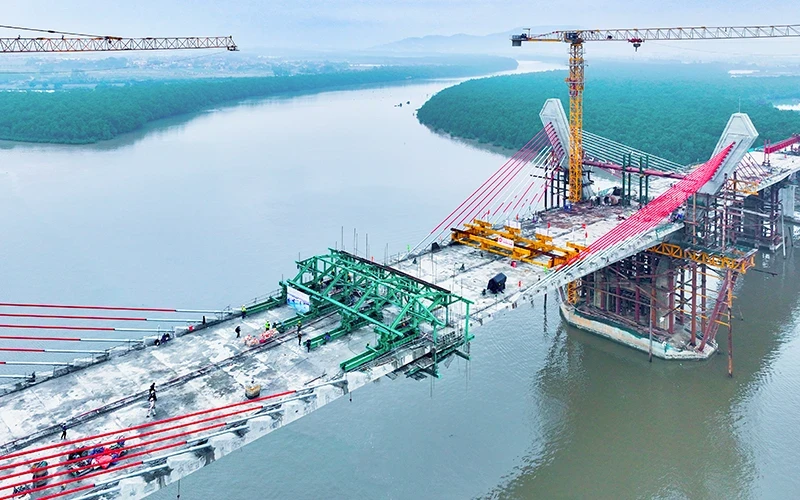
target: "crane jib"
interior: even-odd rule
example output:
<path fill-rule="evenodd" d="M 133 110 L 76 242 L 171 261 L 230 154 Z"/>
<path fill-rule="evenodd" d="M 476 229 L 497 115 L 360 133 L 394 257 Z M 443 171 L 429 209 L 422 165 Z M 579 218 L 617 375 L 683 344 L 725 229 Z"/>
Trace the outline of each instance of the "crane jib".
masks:
<path fill-rule="evenodd" d="M 614 29 L 570 30 L 548 32 L 543 34 L 533 35 L 527 30 L 520 35 L 511 35 L 512 45 L 519 46 L 524 41 L 556 41 L 572 43 L 576 40 L 584 41 L 624 41 L 634 43 L 640 43 L 646 40 L 690 40 L 760 38 L 800 37 L 800 23 L 790 25 L 708 27 L 686 27 Z"/>
<path fill-rule="evenodd" d="M 103 37 L 70 37 L 50 38 L 46 37 L 28 38 L 0 38 L 0 53 L 73 52 L 80 52 L 137 51 L 192 49 L 207 49 L 222 48 L 232 51 L 239 50 L 231 36 L 219 37 L 161 37 L 129 38 L 105 36 Z"/>

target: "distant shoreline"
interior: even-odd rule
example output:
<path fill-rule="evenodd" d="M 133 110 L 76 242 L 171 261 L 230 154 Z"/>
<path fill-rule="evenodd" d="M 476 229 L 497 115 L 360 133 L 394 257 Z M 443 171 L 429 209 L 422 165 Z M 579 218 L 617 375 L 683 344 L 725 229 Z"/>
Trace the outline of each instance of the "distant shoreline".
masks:
<path fill-rule="evenodd" d="M 242 77 L 219 79 L 179 80 L 138 83 L 123 86 L 98 87 L 92 90 L 79 89 L 53 92 L 0 92 L 0 139 L 6 148 L 18 144 L 84 145 L 107 142 L 132 133 L 153 131 L 147 126 L 173 119 L 183 120 L 212 109 L 230 106 L 254 99 L 308 95 L 329 91 L 350 90 L 441 79 L 471 77 L 512 70 L 518 66 L 513 58 L 478 58 L 471 64 L 401 66 L 386 66 L 368 70 L 350 71 L 280 77 Z"/>
<path fill-rule="evenodd" d="M 760 140 L 781 140 L 800 130 L 800 113 L 771 104 L 777 102 L 800 102 L 800 76 L 778 76 L 771 78 L 733 78 L 719 65 L 703 65 L 598 63 L 593 68 L 585 90 L 584 129 L 604 137 L 682 164 L 692 164 L 707 158 L 731 114 L 740 110 L 749 115 L 760 135 Z M 438 92 L 418 110 L 417 120 L 433 132 L 449 136 L 491 151 L 514 152 L 524 145 L 542 126 L 537 114 L 547 98 L 560 98 L 567 112 L 569 104 L 562 73 L 542 72 L 471 80 Z"/>

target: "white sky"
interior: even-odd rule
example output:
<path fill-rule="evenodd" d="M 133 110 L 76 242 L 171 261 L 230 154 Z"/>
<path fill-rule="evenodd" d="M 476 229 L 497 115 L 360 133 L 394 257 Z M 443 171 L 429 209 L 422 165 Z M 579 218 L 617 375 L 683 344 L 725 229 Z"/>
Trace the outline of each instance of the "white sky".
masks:
<path fill-rule="evenodd" d="M 582 0 L 539 2 L 532 0 L 265 0 L 182 0 L 2 0 L 2 24 L 121 36 L 233 35 L 241 47 L 367 48 L 407 37 L 433 34 L 448 35 L 457 33 L 484 34 L 506 31 L 516 27 L 551 25 L 573 25 L 588 28 L 617 28 L 704 25 L 708 26 L 754 24 L 793 23 L 800 19 L 787 19 L 786 13 L 798 13 L 798 0 L 661 0 Z M 745 50 L 757 52 L 765 47 L 789 47 L 788 52 L 800 53 L 800 39 L 794 43 L 784 41 Z M 16 36 L 16 32 L 1 30 L 2 36 Z M 716 50 L 705 46 L 694 51 Z"/>

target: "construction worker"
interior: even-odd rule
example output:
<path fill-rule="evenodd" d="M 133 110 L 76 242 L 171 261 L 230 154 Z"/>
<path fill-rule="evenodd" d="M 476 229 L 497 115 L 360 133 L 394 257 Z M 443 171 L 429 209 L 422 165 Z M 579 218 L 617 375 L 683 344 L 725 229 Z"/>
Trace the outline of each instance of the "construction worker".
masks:
<path fill-rule="evenodd" d="M 66 423 L 61 423 L 60 428 L 61 426 L 61 440 L 66 440 L 67 436 L 67 427 Z"/>
<path fill-rule="evenodd" d="M 153 395 L 148 399 L 149 401 L 149 408 L 147 413 L 147 417 L 151 416 L 155 417 L 155 402 L 156 400 L 154 395 Z"/>
<path fill-rule="evenodd" d="M 297 326 L 297 331 L 299 335 L 300 333 L 302 324 L 300 319 L 299 321 L 298 319 Z"/>
<path fill-rule="evenodd" d="M 242 305 L 241 308 L 241 314 L 242 318 L 246 317 L 246 309 L 245 305 Z"/>
<path fill-rule="evenodd" d="M 240 338 L 241 329 L 239 325 L 237 325 L 235 329 L 236 337 L 236 338 Z"/>
<path fill-rule="evenodd" d="M 270 325 L 271 327 L 269 320 L 266 320 L 265 325 L 265 332 L 270 330 Z"/>

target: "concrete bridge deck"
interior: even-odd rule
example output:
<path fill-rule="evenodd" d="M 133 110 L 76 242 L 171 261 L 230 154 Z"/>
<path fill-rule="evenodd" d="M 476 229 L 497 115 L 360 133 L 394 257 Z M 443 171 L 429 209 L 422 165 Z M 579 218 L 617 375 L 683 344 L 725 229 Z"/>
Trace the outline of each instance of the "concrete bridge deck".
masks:
<path fill-rule="evenodd" d="M 239 432 L 213 437 L 201 451 L 185 452 L 193 443 L 140 457 L 145 462 L 138 467 L 69 485 L 73 488 L 92 481 L 108 483 L 110 497 L 139 498 L 249 442 L 318 408 L 331 401 L 424 355 L 425 350 L 398 352 L 390 359 L 356 373 L 343 374 L 338 363 L 362 351 L 366 344 L 374 341 L 374 333 L 367 327 L 308 352 L 298 344 L 296 329 L 292 328 L 279 340 L 254 348 L 244 345 L 243 337 L 264 332 L 264 321 L 280 321 L 294 315 L 286 306 L 229 321 L 179 337 L 160 346 L 149 347 L 36 384 L 0 397 L 0 451 L 3 455 L 59 442 L 61 422 L 69 422 L 68 441 L 244 401 L 245 387 L 253 381 L 261 386 L 261 396 L 292 391 L 296 393 L 246 407 L 260 408 L 235 418 L 250 418 L 240 424 Z M 334 314 L 302 326 L 304 337 L 318 335 L 339 325 L 338 315 Z M 158 398 L 155 417 L 148 417 L 147 389 L 152 382 L 156 383 Z M 29 478 L 30 473 L 0 482 L 0 497 L 11 493 L 9 486 Z M 109 411 L 103 411 L 103 407 L 125 396 L 133 396 L 131 401 Z M 161 465 L 148 482 L 135 473 L 150 468 Z M 138 433 L 151 431 L 158 426 L 124 433 L 129 444 Z M 2 476 L 28 470 L 28 465 L 0 472 Z M 189 435 L 195 444 L 212 431 Z M 60 491 L 57 487 L 31 496 L 35 498 Z M 184 427 L 181 432 L 201 429 L 201 424 Z M 63 462 L 67 456 L 47 459 L 51 464 Z M 242 325 L 241 338 L 237 339 L 234 331 L 236 325 Z M 54 449 L 31 455 L 41 457 L 53 454 Z M 70 477 L 65 475 L 52 478 L 50 484 Z M 201 418 L 224 414 L 220 411 L 207 414 Z M 119 476 L 134 475 L 118 484 Z M 231 417 L 217 422 L 231 422 Z"/>
<path fill-rule="evenodd" d="M 455 244 L 443 246 L 440 251 L 427 253 L 417 258 L 407 258 L 391 266 L 429 282 L 438 284 L 474 302 L 472 313 L 474 319 L 479 322 L 490 317 L 493 313 L 512 306 L 521 294 L 536 291 L 527 298 L 545 293 L 561 285 L 555 285 L 540 290 L 535 286 L 553 271 L 537 265 L 517 261 L 512 268 L 510 259 L 467 246 Z M 574 207 L 572 212 L 548 212 L 539 223 L 521 221 L 523 235 L 531 235 L 535 232 L 552 236 L 556 245 L 564 248 L 567 242 L 590 244 L 610 230 L 636 211 L 635 207 L 609 206 L 589 207 L 583 205 Z M 498 273 L 503 273 L 508 277 L 506 291 L 501 294 L 482 293 L 490 279 Z M 648 248 L 654 244 L 648 240 L 642 240 L 629 248 L 622 258 Z M 681 228 L 680 224 L 665 225 L 657 239 L 661 239 Z M 587 274 L 595 269 L 587 268 Z"/>

